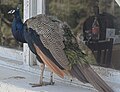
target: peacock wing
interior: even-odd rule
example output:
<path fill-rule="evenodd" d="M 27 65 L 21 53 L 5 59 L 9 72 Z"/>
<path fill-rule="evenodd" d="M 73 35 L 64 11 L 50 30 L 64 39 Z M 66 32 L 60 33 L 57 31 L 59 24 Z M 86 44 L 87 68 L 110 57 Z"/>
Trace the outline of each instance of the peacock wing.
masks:
<path fill-rule="evenodd" d="M 43 14 L 39 15 L 38 15 L 35 17 L 28 19 L 27 22 L 26 21 L 28 27 L 31 28 L 36 31 L 39 36 L 41 41 L 46 48 L 50 51 L 52 55 L 59 64 L 65 69 L 69 69 L 70 67 L 69 68 L 69 63 L 67 58 L 63 49 L 65 48 L 63 41 L 63 32 L 64 32 L 60 26 L 60 22 L 56 21 L 53 21 L 53 18 L 51 19 L 52 18 L 45 15 L 41 15 Z"/>

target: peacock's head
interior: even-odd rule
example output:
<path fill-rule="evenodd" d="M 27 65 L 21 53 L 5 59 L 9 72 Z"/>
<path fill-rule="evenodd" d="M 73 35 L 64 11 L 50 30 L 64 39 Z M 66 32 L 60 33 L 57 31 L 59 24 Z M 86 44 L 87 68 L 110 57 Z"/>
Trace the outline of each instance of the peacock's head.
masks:
<path fill-rule="evenodd" d="M 19 10 L 21 9 L 18 7 L 16 7 L 16 8 L 9 11 L 8 14 L 12 14 L 16 17 L 20 16 Z"/>

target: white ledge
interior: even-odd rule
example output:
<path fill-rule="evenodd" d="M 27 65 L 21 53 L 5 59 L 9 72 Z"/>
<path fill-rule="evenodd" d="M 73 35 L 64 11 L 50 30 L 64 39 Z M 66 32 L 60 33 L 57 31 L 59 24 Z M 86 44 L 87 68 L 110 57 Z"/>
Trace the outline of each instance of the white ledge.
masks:
<path fill-rule="evenodd" d="M 97 92 L 93 89 L 94 90 L 86 88 L 85 88 L 81 86 L 81 87 L 76 86 L 71 84 L 72 85 L 55 80 L 55 85 L 49 86 L 38 87 L 36 88 L 30 87 L 32 86 L 28 84 L 31 83 L 38 83 L 39 79 L 39 76 L 33 73 L 30 73 L 25 71 L 21 72 L 11 68 L 11 69 L 0 65 L 0 71 L 1 69 L 0 74 L 1 74 L 0 79 L 0 92 Z M 45 80 L 48 81 L 49 81 L 49 79 L 45 77 Z"/>
<path fill-rule="evenodd" d="M 29 84 L 29 82 L 33 82 L 36 83 L 40 80 L 39 79 L 40 70 L 38 66 L 33 66 L 31 67 L 23 64 L 25 63 L 22 62 L 23 58 L 22 55 L 23 55 L 22 51 L 17 51 L 17 50 L 0 47 L 0 85 L 0 92 L 19 92 L 19 89 L 21 90 L 20 92 L 74 92 L 75 89 L 75 92 L 96 92 L 92 85 L 88 84 L 84 84 L 75 79 L 72 79 L 73 81 L 71 82 L 71 78 L 67 77 L 67 76 L 63 79 L 60 78 L 56 75 L 54 75 L 55 83 L 56 81 L 55 85 L 51 86 L 36 88 L 32 88 Z M 97 73 L 101 76 L 103 80 L 105 80 L 108 85 L 116 92 L 120 92 L 120 71 L 119 71 L 112 69 L 107 68 L 99 67 L 92 66 Z M 44 75 L 46 80 L 47 79 L 49 81 L 48 79 L 50 75 L 50 72 L 47 68 Z M 25 79 L 17 78 L 16 80 L 16 76 L 19 77 L 25 77 Z M 18 90 L 18 91 L 14 91 L 14 90 Z M 3 91 L 1 91 L 1 90 L 5 90 Z M 55 90 L 57 91 L 52 91 Z M 25 90 L 27 91 L 24 91 Z"/>
<path fill-rule="evenodd" d="M 33 88 L 28 84 L 31 83 L 38 83 L 39 79 L 39 75 L 40 71 L 38 67 L 37 66 L 33 67 L 25 66 L 21 64 L 18 64 L 14 63 L 15 61 L 10 64 L 10 63 L 11 62 L 6 62 L 7 59 L 0 58 L 0 88 L 0 92 L 98 92 L 89 84 L 84 84 L 80 82 L 75 79 L 74 78 L 72 82 L 71 83 L 70 78 L 66 77 L 63 79 L 60 78 L 56 75 L 54 75 L 55 83 L 55 85 L 51 86 L 47 86 L 35 88 Z M 99 67 L 93 67 L 95 70 L 106 82 L 115 92 L 120 92 L 120 72 L 116 70 Z M 50 75 L 49 76 L 50 72 L 47 70 L 46 69 L 45 76 L 45 80 L 49 81 L 49 79 L 48 79 Z M 9 59 L 7 60 L 9 61 Z M 16 62 L 18 62 L 17 60 Z"/>

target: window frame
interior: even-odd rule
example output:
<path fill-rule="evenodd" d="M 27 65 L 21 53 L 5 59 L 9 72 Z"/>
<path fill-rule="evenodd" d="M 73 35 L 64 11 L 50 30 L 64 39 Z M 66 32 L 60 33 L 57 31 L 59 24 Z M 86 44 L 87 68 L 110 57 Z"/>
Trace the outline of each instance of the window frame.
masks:
<path fill-rule="evenodd" d="M 16 55 L 12 58 L 13 57 L 9 57 L 9 58 L 17 61 L 18 59 L 23 62 L 23 65 L 22 66 L 12 65 L 12 67 L 10 68 L 15 68 L 13 69 L 21 71 L 25 70 L 29 70 L 27 71 L 31 73 L 34 74 L 32 73 L 39 75 L 40 69 L 33 68 L 34 61 L 36 61 L 35 55 L 33 55 L 31 51 L 30 52 L 29 48 L 27 44 L 24 44 L 23 47 L 23 51 L 19 51 L 15 49 L 5 48 L 5 47 L 0 47 L 1 49 L 4 48 L 2 49 L 4 50 L 0 52 L 0 55 L 0 56 L 4 54 L 2 54 L 1 53 L 3 53 L 3 51 L 9 53 L 12 54 Z M 45 12 L 45 0 L 24 0 L 24 21 L 29 18 L 38 14 L 44 14 Z M 59 78 L 57 75 L 53 75 L 55 76 L 55 80 L 56 79 L 59 81 L 61 81 L 65 83 L 71 84 L 70 78 L 66 76 L 65 77 L 64 79 Z M 72 81 L 73 84 L 79 86 L 79 85 L 85 87 L 85 84 L 82 83 L 75 79 L 76 80 Z M 7 67 L 11 66 L 10 64 L 6 63 L 7 64 L 3 63 L 3 65 L 1 61 L 0 64 L 2 64 L 4 67 L 6 64 L 6 68 Z M 46 77 L 48 78 L 49 77 L 48 73 L 49 75 L 49 71 L 46 71 L 45 76 Z M 7 55 L 8 54 L 4 55 L 7 58 L 9 54 Z M 116 2 L 118 1 L 119 3 L 120 6 L 120 1 L 118 0 L 116 0 Z M 104 68 L 103 68 L 102 69 L 106 71 L 108 70 Z M 96 69 L 94 70 L 98 71 L 96 67 L 95 67 Z M 111 74 L 110 72 L 109 76 Z M 88 86 L 89 88 L 89 85 Z M 90 87 L 91 89 L 91 86 Z"/>

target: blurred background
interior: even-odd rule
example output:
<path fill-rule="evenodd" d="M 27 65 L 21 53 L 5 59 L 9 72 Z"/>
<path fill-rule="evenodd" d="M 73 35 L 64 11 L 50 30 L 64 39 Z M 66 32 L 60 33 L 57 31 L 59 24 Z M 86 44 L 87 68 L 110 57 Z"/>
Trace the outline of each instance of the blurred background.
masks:
<path fill-rule="evenodd" d="M 105 14 L 109 15 L 109 19 L 111 19 L 114 25 L 114 26 L 115 31 L 114 38 L 116 37 L 120 38 L 120 9 L 119 5 L 114 1 L 116 0 L 45 0 L 45 13 L 48 15 L 56 16 L 59 19 L 63 21 L 68 23 L 70 26 L 74 35 L 77 37 L 79 37 L 81 40 L 83 37 L 83 25 L 86 20 L 91 17 L 94 16 L 93 6 L 98 6 L 99 8 L 99 14 L 103 15 Z M 13 16 L 9 15 L 7 12 L 12 9 L 15 8 L 20 2 L 20 8 L 21 6 L 20 12 L 23 19 L 23 6 L 24 8 L 23 0 L 0 0 L 0 46 L 5 46 L 3 47 L 11 48 L 19 50 L 23 50 L 23 44 L 16 41 L 13 37 L 11 31 L 11 26 L 13 18 Z M 120 65 L 119 61 L 120 59 L 119 57 L 120 53 L 120 40 L 119 38 L 117 44 L 118 45 L 114 44 L 113 49 L 112 62 L 114 62 L 114 65 L 116 69 L 119 69 Z M 38 3 L 37 5 L 39 5 Z M 108 18 L 107 16 L 106 18 Z"/>
<path fill-rule="evenodd" d="M 101 14 L 104 12 L 106 12 L 114 16 L 115 18 L 114 17 L 115 30 L 116 28 L 115 34 L 120 34 L 120 8 L 117 3 L 113 0 L 45 0 L 45 3 L 46 7 L 45 12 L 47 15 L 51 15 L 56 16 L 61 20 L 67 22 L 70 26 L 71 27 L 74 34 L 76 37 L 78 34 L 82 34 L 83 28 L 83 24 L 85 20 L 89 17 L 94 15 L 93 10 L 93 6 L 97 5 L 99 6 L 99 10 Z M 16 41 L 11 34 L 11 23 L 13 19 L 13 16 L 7 14 L 7 12 L 11 9 L 15 8 L 18 3 L 21 3 L 21 17 L 23 14 L 23 0 L 0 0 L 0 45 L 12 48 L 20 49 L 22 46 L 22 44 Z M 99 1 L 99 5 L 98 3 Z"/>

